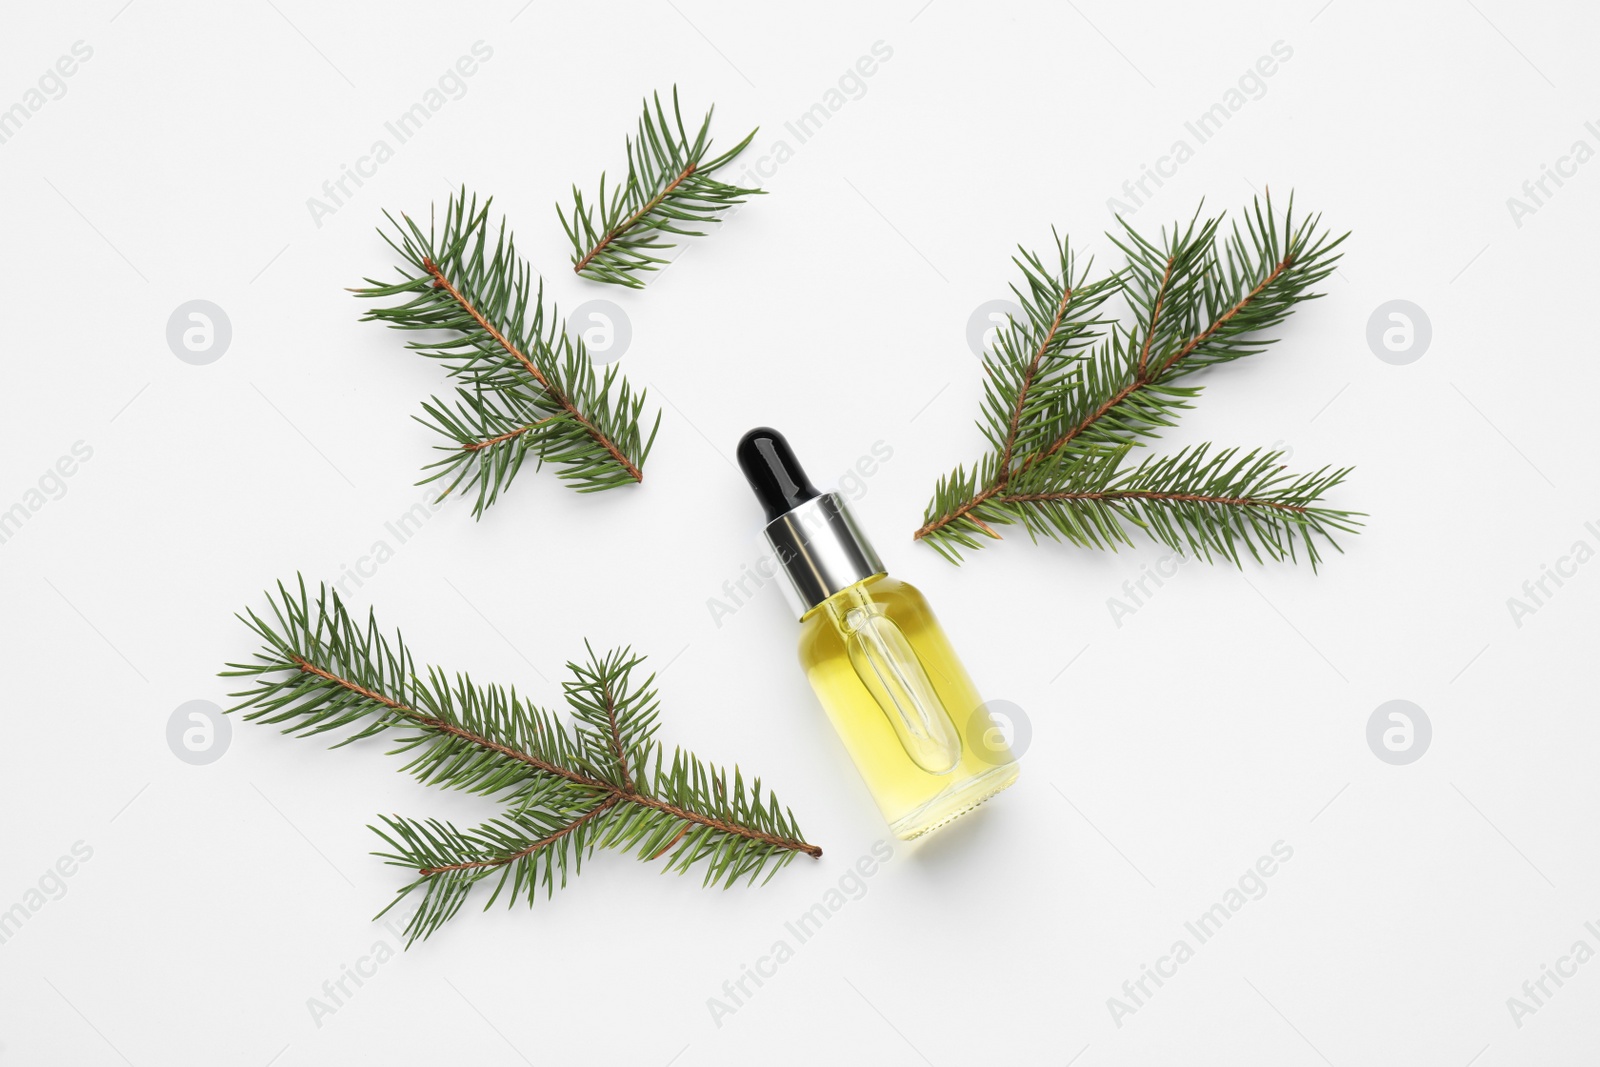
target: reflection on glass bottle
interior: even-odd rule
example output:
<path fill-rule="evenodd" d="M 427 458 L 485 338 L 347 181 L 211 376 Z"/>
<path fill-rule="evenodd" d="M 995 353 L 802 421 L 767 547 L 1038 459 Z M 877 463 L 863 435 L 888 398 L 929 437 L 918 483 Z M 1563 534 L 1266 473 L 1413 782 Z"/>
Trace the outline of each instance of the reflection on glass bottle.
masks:
<path fill-rule="evenodd" d="M 1016 780 L 1019 767 L 923 596 L 907 583 L 889 577 L 837 494 L 821 494 L 807 479 L 784 438 L 774 430 L 758 428 L 745 436 L 738 449 L 740 464 L 768 513 L 767 539 L 789 582 L 786 588 L 802 622 L 800 657 L 813 688 L 894 832 L 903 839 L 915 838 L 969 811 Z"/>

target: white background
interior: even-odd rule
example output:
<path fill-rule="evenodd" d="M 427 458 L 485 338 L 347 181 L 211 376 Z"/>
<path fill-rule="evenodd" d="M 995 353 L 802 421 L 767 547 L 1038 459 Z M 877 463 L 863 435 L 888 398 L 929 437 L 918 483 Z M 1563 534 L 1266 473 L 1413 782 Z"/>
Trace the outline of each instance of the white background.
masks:
<path fill-rule="evenodd" d="M 1518 1027 L 1506 1002 L 1600 923 L 1593 649 L 1600 564 L 1585 565 L 1518 627 L 1506 601 L 1595 532 L 1593 259 L 1600 163 L 1588 162 L 1518 227 L 1506 203 L 1600 120 L 1594 15 L 1577 4 L 1302 2 L 1283 4 L 823 4 L 779 14 L 697 0 L 614 5 L 206 3 L 9 5 L 0 34 L 0 108 L 12 105 L 80 39 L 94 55 L 0 150 L 4 367 L 0 509 L 19 502 L 78 440 L 94 453 L 0 550 L 6 688 L 0 910 L 22 902 L 77 841 L 93 852 L 0 948 L 0 1064 L 666 1063 L 1571 1064 L 1593 1056 L 1600 962 L 1587 963 Z M 461 183 L 493 196 L 563 308 L 598 295 L 626 308 L 634 338 L 621 366 L 665 413 L 643 487 L 581 498 L 530 467 L 480 523 L 454 498 L 355 593 L 427 661 L 517 685 L 548 705 L 583 642 L 636 645 L 662 673 L 666 740 L 762 774 L 825 851 L 758 890 L 708 891 L 623 856 L 599 855 L 554 901 L 459 916 L 430 941 L 390 960 L 319 1024 L 308 1002 L 391 934 L 370 922 L 404 877 L 368 855 L 378 812 L 477 820 L 493 807 L 420 787 L 374 746 L 335 752 L 237 720 L 223 758 L 191 767 L 168 749 L 167 719 L 186 700 L 229 701 L 215 671 L 256 647 L 234 616 L 281 578 L 337 579 L 410 507 L 434 438 L 410 418 L 443 378 L 343 290 L 395 264 L 374 230 L 384 209 L 423 215 Z M 1006 293 L 1014 245 L 1044 248 L 1055 225 L 1110 264 L 1108 203 L 1281 40 L 1293 56 L 1131 219 L 1149 231 L 1197 206 L 1236 210 L 1267 184 L 1354 233 L 1325 299 L 1297 311 L 1271 354 L 1207 375 L 1204 401 L 1166 441 L 1290 447 L 1293 467 L 1357 466 L 1333 502 L 1372 516 L 1324 567 L 1189 565 L 1118 625 L 1107 602 L 1165 553 L 1150 545 L 1113 555 L 1011 538 L 956 569 L 908 538 L 939 474 L 978 455 L 979 365 L 964 340 L 971 310 Z M 707 1006 L 887 833 L 795 666 L 796 628 L 772 585 L 716 626 L 707 602 L 758 555 L 759 513 L 730 459 L 739 434 L 763 422 L 785 429 L 823 483 L 883 442 L 892 452 L 854 506 L 894 572 L 926 590 L 986 695 L 1023 707 L 1033 734 L 1019 785 L 941 836 L 905 847 L 719 1027 Z M 794 150 L 757 200 L 637 294 L 575 279 L 552 203 L 618 163 L 642 93 L 677 82 L 692 115 L 714 101 L 722 144 L 759 125 L 752 163 L 784 139 Z M 306 204 L 480 39 L 494 54 L 450 104 L 319 227 Z M 1294 857 L 1120 1027 L 1107 1004 L 1279 840 Z M 1432 720 L 1432 747 L 1409 767 L 1382 763 L 1366 745 L 1367 718 L 1389 699 L 1414 700 Z M 198 297 L 226 310 L 234 339 L 213 365 L 181 363 L 164 340 L 173 308 Z M 1425 309 L 1434 339 L 1416 363 L 1388 365 L 1367 346 L 1368 316 L 1394 298 Z M 893 55 L 804 145 L 785 130 L 881 40 Z"/>

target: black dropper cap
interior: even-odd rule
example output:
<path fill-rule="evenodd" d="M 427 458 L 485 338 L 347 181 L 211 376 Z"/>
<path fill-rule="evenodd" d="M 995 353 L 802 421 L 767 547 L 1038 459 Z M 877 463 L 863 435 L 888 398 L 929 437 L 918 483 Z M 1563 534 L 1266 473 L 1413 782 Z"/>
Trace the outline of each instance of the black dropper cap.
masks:
<path fill-rule="evenodd" d="M 821 495 L 818 489 L 810 482 L 785 437 L 773 428 L 759 427 L 748 431 L 739 442 L 736 453 L 741 468 L 770 521 L 804 503 Z"/>

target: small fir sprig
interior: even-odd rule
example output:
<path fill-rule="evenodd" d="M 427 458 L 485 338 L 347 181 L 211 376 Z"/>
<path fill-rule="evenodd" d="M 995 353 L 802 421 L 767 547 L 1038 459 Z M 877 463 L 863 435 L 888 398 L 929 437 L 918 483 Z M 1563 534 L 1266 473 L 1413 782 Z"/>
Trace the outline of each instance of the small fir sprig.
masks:
<path fill-rule="evenodd" d="M 657 736 L 659 706 L 653 676 L 636 677 L 643 659 L 626 648 L 567 665 L 574 678 L 562 684 L 574 727 L 508 689 L 430 666 L 420 671 L 399 635 L 385 639 L 371 613 L 363 623 L 324 585 L 312 600 L 303 578 L 294 589 L 280 582 L 265 617 L 249 609 L 240 617 L 264 642 L 253 663 L 229 664 L 222 676 L 252 679 L 234 710 L 298 736 L 337 736 L 336 746 L 392 731 L 394 753 L 407 759 L 404 769 L 426 784 L 489 796 L 505 806 L 500 817 L 466 830 L 442 821 L 385 816 L 376 831 L 388 848 L 375 854 L 416 874 L 384 911 L 416 893 L 421 899 L 406 928 L 408 943 L 429 936 L 457 912 L 478 883 L 492 884 L 485 910 L 504 894 L 508 903 L 552 895 L 598 846 L 665 862 L 664 870 L 685 872 L 702 865 L 704 885 L 766 880 L 799 855 L 821 856 L 821 849 L 806 842 L 791 812 L 756 780 L 711 766 L 679 748 L 668 754 Z"/>
<path fill-rule="evenodd" d="M 626 140 L 628 171 L 625 181 L 613 184 L 608 195 L 606 174 L 601 175 L 598 194 L 589 202 L 574 184 L 570 221 L 558 203 L 560 220 L 573 246 L 573 272 L 589 279 L 643 289 L 645 274 L 669 262 L 657 253 L 676 247 L 671 235 L 686 237 L 704 236 L 699 226 L 721 220 L 723 212 L 764 191 L 715 181 L 711 176 L 740 154 L 755 136 L 755 129 L 730 150 L 709 160 L 711 108 L 692 140 L 684 124 L 675 86 L 670 119 L 658 93 L 645 102 L 636 137 Z"/>
<path fill-rule="evenodd" d="M 398 283 L 367 279 L 367 287 L 353 290 L 361 298 L 392 302 L 368 310 L 363 318 L 415 333 L 408 347 L 442 362 L 458 383 L 453 399 L 430 398 L 419 421 L 445 436 L 444 457 L 423 469 L 431 472 L 419 484 L 444 481 L 440 499 L 457 490 L 475 497 L 475 517 L 496 501 L 529 457 L 555 465 L 563 481 L 580 492 L 594 492 L 639 482 L 659 424 L 659 411 L 647 434 L 641 431 L 645 391 L 632 388 L 614 364 L 598 374 L 581 339 L 568 335 L 553 305 L 546 312 L 542 284 L 519 256 L 503 220 L 492 229 L 489 220 L 490 199 L 480 202 L 463 190 L 447 202 L 442 223 L 432 220 L 426 232 L 409 216 L 387 216 L 393 231 L 382 234 L 404 261 Z"/>
<path fill-rule="evenodd" d="M 1128 259 L 1126 269 L 1094 283 L 1077 270 L 1064 241 L 1050 270 L 1026 250 L 1016 262 L 1025 280 L 1012 288 L 1025 313 L 1000 332 L 983 359 L 987 375 L 981 428 L 992 449 L 981 461 L 942 477 L 915 535 L 958 564 L 963 552 L 1002 538 L 996 527 L 1017 524 L 1029 534 L 1096 548 L 1130 544 L 1133 528 L 1170 548 L 1208 559 L 1295 559 L 1301 550 L 1315 569 L 1323 545 L 1338 549 L 1334 534 L 1355 532 L 1357 513 L 1326 508 L 1320 501 L 1349 474 L 1349 467 L 1293 476 L 1283 471 L 1280 452 L 1199 447 L 1131 464 L 1128 453 L 1176 422 L 1201 391 L 1186 378 L 1204 368 L 1259 353 L 1274 342 L 1261 333 L 1281 323 L 1336 266 L 1343 237 L 1332 238 L 1321 228 L 1320 215 L 1296 219 L 1292 199 L 1280 221 L 1268 195 L 1245 213 L 1244 224 L 1223 235 L 1220 217 L 1173 225 L 1155 244 L 1119 218 L 1123 233 L 1110 238 Z M 1112 293 L 1123 295 L 1135 319 L 1131 324 L 1094 317 Z"/>

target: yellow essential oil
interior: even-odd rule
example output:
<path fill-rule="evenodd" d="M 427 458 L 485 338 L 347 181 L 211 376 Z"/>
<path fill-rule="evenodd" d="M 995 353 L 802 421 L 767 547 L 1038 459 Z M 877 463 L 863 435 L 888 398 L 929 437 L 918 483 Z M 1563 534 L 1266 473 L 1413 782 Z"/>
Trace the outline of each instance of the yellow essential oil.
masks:
<path fill-rule="evenodd" d="M 810 682 L 895 835 L 909 840 L 955 819 L 1013 783 L 1019 771 L 999 726 L 995 723 L 922 594 L 906 583 L 880 574 L 835 594 L 804 617 L 799 655 Z M 887 620 L 904 646 L 895 649 L 895 638 L 864 637 L 859 612 Z M 893 653 L 884 666 L 875 661 L 874 651 Z"/>
<path fill-rule="evenodd" d="M 955 819 L 1013 783 L 1019 774 L 1016 760 L 923 596 L 909 584 L 890 577 L 838 494 L 823 494 L 811 485 L 782 435 L 763 427 L 746 434 L 738 449 L 739 462 L 768 515 L 766 537 L 788 581 L 785 589 L 801 621 L 800 659 L 812 686 L 893 832 L 902 839 L 913 839 Z"/>

